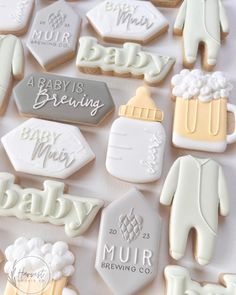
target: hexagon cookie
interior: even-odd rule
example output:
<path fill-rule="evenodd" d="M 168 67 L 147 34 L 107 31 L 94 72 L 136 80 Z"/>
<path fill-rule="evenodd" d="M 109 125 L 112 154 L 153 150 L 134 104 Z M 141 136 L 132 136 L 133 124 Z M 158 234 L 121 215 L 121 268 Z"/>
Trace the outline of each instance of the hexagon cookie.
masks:
<path fill-rule="evenodd" d="M 25 33 L 27 31 L 34 5 L 34 0 L 0 0 L 0 34 L 7 34 L 11 33 L 15 35 L 21 35 Z"/>
<path fill-rule="evenodd" d="M 112 203 L 103 210 L 100 227 L 96 260 L 96 268 L 100 275 L 110 288 L 114 294 L 134 294 L 155 278 L 157 273 L 158 257 L 161 228 L 160 218 L 154 208 L 149 205 L 142 194 L 137 189 L 133 189 L 122 198 Z"/>
<path fill-rule="evenodd" d="M 28 120 L 2 137 L 2 143 L 10 160 L 16 171 L 24 172 L 27 173 L 64 179 L 68 177 L 72 174 L 77 171 L 96 157 L 80 131 L 77 127 L 69 125 L 33 118 Z"/>
<path fill-rule="evenodd" d="M 59 1 L 40 10 L 36 15 L 27 41 L 27 45 L 32 54 L 42 67 L 48 70 L 59 64 L 60 64 L 70 59 L 75 55 L 80 28 L 81 18 L 65 1 Z"/>
<path fill-rule="evenodd" d="M 105 41 L 114 41 L 118 42 L 129 41 L 134 41 L 145 44 L 168 30 L 168 21 L 150 2 L 126 0 L 106 0 L 93 8 L 87 13 L 87 17 L 90 23 L 101 38 Z"/>
<path fill-rule="evenodd" d="M 107 86 L 106 83 L 96 81 L 74 78 L 43 73 L 34 73 L 26 78 L 14 88 L 15 99 L 19 112 L 27 116 L 30 116 L 59 121 L 74 123 L 80 123 L 90 125 L 97 125 L 109 114 L 114 110 L 115 106 Z"/>

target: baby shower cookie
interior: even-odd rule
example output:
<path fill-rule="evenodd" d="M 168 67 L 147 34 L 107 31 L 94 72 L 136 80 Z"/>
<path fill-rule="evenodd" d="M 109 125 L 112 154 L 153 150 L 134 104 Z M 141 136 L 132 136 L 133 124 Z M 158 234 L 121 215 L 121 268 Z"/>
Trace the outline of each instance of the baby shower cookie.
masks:
<path fill-rule="evenodd" d="M 205 283 L 201 284 L 191 279 L 189 271 L 186 268 L 178 266 L 167 266 L 165 269 L 166 288 L 167 292 L 166 295 L 183 295 L 187 294 L 206 295 L 210 294 L 215 295 L 234 295 L 236 288 L 236 274 L 222 274 L 219 278 L 221 285 Z"/>
<path fill-rule="evenodd" d="M 21 80 L 24 74 L 24 53 L 23 46 L 20 39 L 12 35 L 0 35 L 0 66 L 2 70 L 0 72 L 0 115 L 6 110 L 7 102 L 11 92 L 12 83 L 12 79 Z"/>
<path fill-rule="evenodd" d="M 5 253 L 7 261 L 4 268 L 5 273 L 8 274 L 8 279 L 5 290 L 4 295 L 36 294 L 45 295 L 78 295 L 78 292 L 75 291 L 74 287 L 67 287 L 69 278 L 74 274 L 75 270 L 74 264 L 75 262 L 75 256 L 69 249 L 68 244 L 62 241 L 51 243 L 46 242 L 42 239 L 37 237 L 29 239 L 22 237 L 16 239 L 14 243 L 6 248 Z"/>
<path fill-rule="evenodd" d="M 175 7 L 183 0 L 151 0 L 152 3 L 158 6 L 169 7 Z"/>
<path fill-rule="evenodd" d="M 139 87 L 136 92 L 136 96 L 130 99 L 127 104 L 121 106 L 119 112 L 120 118 L 116 119 L 111 127 L 106 160 L 106 168 L 110 174 L 122 180 L 137 183 L 145 183 L 155 181 L 160 178 L 162 172 L 163 160 L 165 148 L 166 135 L 162 123 L 164 115 L 162 111 L 156 107 L 155 103 L 150 96 L 148 89 L 144 87 Z"/>
<path fill-rule="evenodd" d="M 96 259 L 96 268 L 102 278 L 110 288 L 114 294 L 134 294 L 141 289 L 155 278 L 157 274 L 159 246 L 161 231 L 161 221 L 155 209 L 149 205 L 144 196 L 136 189 L 132 189 L 123 197 L 113 202 L 103 210 L 102 214 L 98 241 L 98 245 Z"/>
<path fill-rule="evenodd" d="M 16 171 L 24 172 L 29 174 L 46 176 L 65 179 L 80 169 L 95 158 L 94 154 L 87 142 L 78 128 L 74 126 L 43 120 L 33 118 L 28 120 L 5 135 L 1 140 L 10 160 Z"/>
<path fill-rule="evenodd" d="M 221 0 L 216 1 L 212 0 L 197 1 L 193 0 L 184 0 L 180 8 L 174 27 L 174 33 L 177 35 L 183 35 L 184 59 L 184 66 L 188 68 L 192 68 L 196 62 L 199 46 L 202 42 L 204 44 L 203 65 L 204 69 L 209 71 L 213 69 L 217 62 L 217 59 L 221 45 L 221 39 L 229 33 L 229 23 L 223 4 Z"/>
<path fill-rule="evenodd" d="M 34 0 L 0 0 L 0 34 L 7 34 L 11 33 L 15 35 L 23 35 L 27 31 L 32 13 L 34 6 Z"/>
<path fill-rule="evenodd" d="M 53 120 L 74 123 L 78 123 L 90 125 L 97 125 L 113 111 L 115 107 L 113 100 L 106 83 L 95 81 L 68 77 L 44 73 L 33 73 L 26 78 L 14 88 L 15 102 L 20 113 L 26 116 L 30 116 Z"/>
<path fill-rule="evenodd" d="M 144 44 L 152 40 L 168 30 L 168 21 L 150 2 L 126 0 L 106 0 L 93 8 L 87 13 L 87 18 L 94 29 L 104 41 L 112 42 L 117 41 L 115 42 L 133 41 Z"/>
<path fill-rule="evenodd" d="M 175 59 L 170 57 L 149 52 L 143 51 L 141 45 L 134 43 L 124 43 L 122 48 L 116 47 L 105 47 L 99 44 L 96 38 L 86 36 L 80 38 L 80 44 L 77 57 L 76 65 L 82 72 L 90 74 L 101 74 L 113 75 L 123 77 L 128 77 L 144 79 L 147 84 L 154 85 L 160 83 L 167 75 L 172 68 L 175 62 Z"/>
<path fill-rule="evenodd" d="M 78 38 L 80 30 L 81 18 L 65 1 L 58 1 L 38 11 L 34 19 L 29 36 L 28 35 L 27 45 L 32 54 L 38 62 L 44 69 L 48 70 L 74 57 L 76 51 Z"/>
<path fill-rule="evenodd" d="M 195 250 L 195 257 L 199 264 L 204 265 L 209 263 L 213 254 L 217 236 L 218 224 L 218 215 L 227 216 L 229 212 L 229 204 L 227 186 L 222 167 L 216 161 L 209 159 L 197 158 L 189 155 L 187 156 L 179 157 L 172 166 L 166 178 L 160 199 L 161 204 L 167 206 L 171 206 L 170 229 L 169 237 L 170 243 L 170 255 L 177 260 L 181 259 L 184 255 L 187 242 L 190 231 L 194 229 L 196 233 Z"/>
<path fill-rule="evenodd" d="M 236 141 L 236 125 L 235 125 L 233 133 L 229 134 L 227 130 L 232 121 L 229 119 L 228 112 L 232 113 L 236 119 L 236 105 L 228 103 L 230 91 L 232 90 L 232 86 L 226 76 L 221 72 L 215 72 L 211 74 L 206 74 L 199 70 L 182 70 L 181 72 L 173 77 L 171 82 L 173 87 L 172 92 L 173 97 L 175 100 L 175 108 L 173 129 L 172 142 L 176 147 L 199 150 L 213 152 L 225 152 L 227 145 Z"/>
<path fill-rule="evenodd" d="M 43 184 L 44 189 L 42 190 L 34 188 L 23 188 L 15 183 L 15 179 L 14 175 L 6 173 L 0 173 L 0 199 L 1 201 L 0 216 L 14 216 L 20 219 L 29 220 L 40 223 L 50 223 L 59 226 L 64 226 L 66 234 L 70 237 L 76 237 L 82 235 L 90 226 L 98 212 L 104 204 L 103 200 L 91 198 L 76 196 L 64 193 L 65 188 L 65 184 L 61 182 L 46 180 Z"/>

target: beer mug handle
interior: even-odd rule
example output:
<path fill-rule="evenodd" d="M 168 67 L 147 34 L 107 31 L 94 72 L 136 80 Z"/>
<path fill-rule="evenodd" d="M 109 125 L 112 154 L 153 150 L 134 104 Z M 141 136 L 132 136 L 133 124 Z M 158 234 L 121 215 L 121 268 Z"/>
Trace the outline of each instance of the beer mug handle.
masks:
<path fill-rule="evenodd" d="M 234 115 L 235 121 L 235 125 L 234 132 L 231 134 L 227 135 L 227 143 L 230 144 L 236 142 L 236 105 L 230 104 L 228 102 L 227 107 L 227 111 L 233 113 Z"/>

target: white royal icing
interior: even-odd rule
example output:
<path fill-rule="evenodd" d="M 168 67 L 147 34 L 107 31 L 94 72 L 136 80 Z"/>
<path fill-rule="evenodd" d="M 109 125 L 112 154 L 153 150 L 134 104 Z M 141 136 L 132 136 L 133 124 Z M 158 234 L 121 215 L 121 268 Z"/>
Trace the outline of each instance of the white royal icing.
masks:
<path fill-rule="evenodd" d="M 24 258 L 27 258 L 27 263 L 25 267 L 30 269 L 31 272 L 36 271 L 38 267 L 37 260 L 31 258 L 34 257 L 38 257 L 42 259 L 50 270 L 50 275 L 52 280 L 59 280 L 63 277 L 68 277 L 72 276 L 75 270 L 73 265 L 75 261 L 75 258 L 73 254 L 69 249 L 68 245 L 62 241 L 55 242 L 54 244 L 50 243 L 46 243 L 40 238 L 36 238 L 28 239 L 24 237 L 20 237 L 15 241 L 13 245 L 8 246 L 5 251 L 7 261 L 4 268 L 5 273 L 10 275 L 14 267 L 16 262 Z"/>
<path fill-rule="evenodd" d="M 168 23 L 165 17 L 149 2 L 125 0 L 107 0 L 96 6 L 87 13 L 87 16 L 90 22 L 97 32 L 103 37 L 107 38 L 111 38 L 134 41 L 139 41 L 143 42 L 155 36 L 159 32 L 168 26 Z"/>
<path fill-rule="evenodd" d="M 197 236 L 196 243 L 196 248 L 195 255 L 199 264 L 204 265 L 210 262 L 214 249 L 218 226 L 218 210 L 222 216 L 226 216 L 229 212 L 229 204 L 227 187 L 222 168 L 218 163 L 210 159 L 205 159 L 195 158 L 191 156 L 185 156 L 177 159 L 174 163 L 169 172 L 164 184 L 160 199 L 160 203 L 166 206 L 172 206 L 170 222 L 170 254 L 176 260 L 181 259 L 184 255 L 187 241 L 190 230 L 194 227 Z"/>
<path fill-rule="evenodd" d="M 27 25 L 33 8 L 34 6 L 34 0 L 0 0 L 0 32 L 7 33 L 19 33 L 26 28 Z"/>
<path fill-rule="evenodd" d="M 171 69 L 175 62 L 174 58 L 159 55 L 159 54 L 143 51 L 141 45 L 134 43 L 124 43 L 122 48 L 116 47 L 105 47 L 99 44 L 96 38 L 86 36 L 80 38 L 80 46 L 78 52 L 76 64 L 79 68 L 86 71 L 88 69 L 92 72 L 96 72 L 97 67 L 102 71 L 110 73 L 113 72 L 118 75 L 127 74 L 139 77 L 144 77 L 145 82 L 152 84 L 157 83 L 162 81 Z"/>
<path fill-rule="evenodd" d="M 79 129 L 74 126 L 48 121 L 33 118 L 28 120 L 2 137 L 2 143 L 12 163 L 16 170 L 32 174 L 60 178 L 66 178 L 81 168 L 96 157 L 95 156 Z"/>
<path fill-rule="evenodd" d="M 200 70 L 194 70 L 190 71 L 185 69 L 178 74 L 174 76 L 171 81 L 173 88 L 172 92 L 173 96 L 177 97 L 181 97 L 185 99 L 189 99 L 198 97 L 202 101 L 207 102 L 214 99 L 227 98 L 229 97 L 230 92 L 233 88 L 232 84 L 228 81 L 227 77 L 221 72 L 215 72 L 211 74 L 206 74 Z"/>
<path fill-rule="evenodd" d="M 154 181 L 160 178 L 162 171 L 163 161 L 165 146 L 165 141 L 166 137 L 164 128 L 160 122 L 152 122 L 121 117 L 113 123 L 110 134 L 107 153 L 106 166 L 109 173 L 118 178 L 129 182 L 142 183 Z"/>
<path fill-rule="evenodd" d="M 167 266 L 165 269 L 165 274 L 167 289 L 166 295 L 224 295 L 234 295 L 236 291 L 236 275 L 232 274 L 225 274 L 221 276 L 222 285 L 212 284 L 206 284 L 202 285 L 199 283 L 191 279 L 190 274 L 188 270 L 182 267 L 178 266 Z"/>
<path fill-rule="evenodd" d="M 181 6 L 174 26 L 175 30 L 182 31 L 183 29 L 185 59 L 187 63 L 191 64 L 195 63 L 200 42 L 204 42 L 206 46 L 205 54 L 208 65 L 213 66 L 216 64 L 218 54 L 221 44 L 221 30 L 224 34 L 229 32 L 229 25 L 226 13 L 221 0 L 184 0 Z"/>
<path fill-rule="evenodd" d="M 67 194 L 64 194 L 65 184 L 60 182 L 48 180 L 44 182 L 44 189 L 40 190 L 32 188 L 23 188 L 18 185 L 14 184 L 15 178 L 13 175 L 6 173 L 0 173 L 0 216 L 14 216 L 20 219 L 28 219 L 38 223 L 47 222 L 58 226 L 65 225 L 65 231 L 68 236 L 73 237 L 83 234 L 88 228 L 92 222 L 99 210 L 103 205 L 103 201 L 98 199 L 88 198 L 84 198 Z"/>

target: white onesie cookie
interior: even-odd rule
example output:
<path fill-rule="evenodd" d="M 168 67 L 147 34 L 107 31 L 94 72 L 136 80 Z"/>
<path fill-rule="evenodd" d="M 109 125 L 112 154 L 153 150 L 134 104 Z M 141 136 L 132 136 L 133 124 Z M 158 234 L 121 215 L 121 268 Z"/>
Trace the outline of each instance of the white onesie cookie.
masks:
<path fill-rule="evenodd" d="M 227 187 L 222 168 L 218 163 L 210 159 L 201 159 L 188 155 L 177 159 L 171 168 L 165 182 L 160 200 L 161 204 L 168 206 L 172 206 L 170 222 L 170 253 L 173 258 L 177 260 L 181 259 L 184 255 L 189 233 L 191 229 L 195 229 L 197 238 L 195 257 L 199 264 L 204 265 L 208 264 L 212 257 L 217 235 L 218 221 L 218 210 L 222 216 L 226 216 L 229 212 L 229 205 Z"/>
<path fill-rule="evenodd" d="M 206 70 L 212 70 L 216 63 L 221 44 L 221 37 L 229 33 L 229 25 L 225 10 L 222 3 L 222 0 L 185 0 L 180 8 L 174 27 L 174 33 L 180 36 L 183 32 L 184 44 L 184 65 L 190 69 L 196 62 L 199 46 L 203 42 L 205 47 L 203 65 Z"/>

